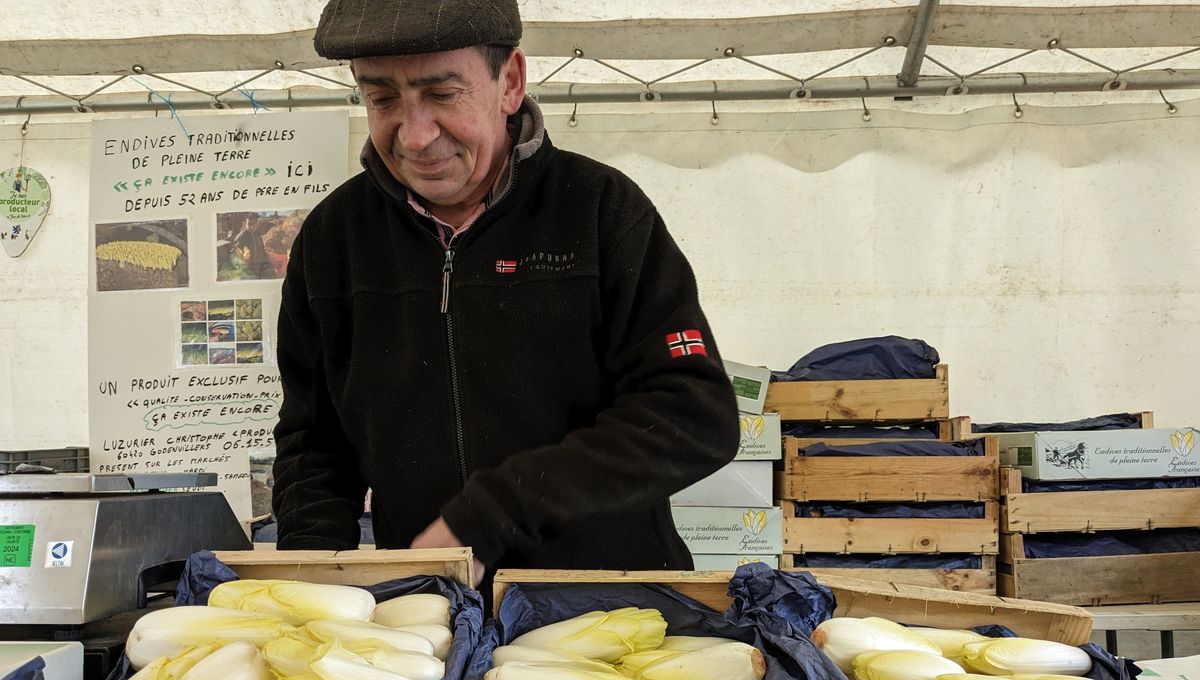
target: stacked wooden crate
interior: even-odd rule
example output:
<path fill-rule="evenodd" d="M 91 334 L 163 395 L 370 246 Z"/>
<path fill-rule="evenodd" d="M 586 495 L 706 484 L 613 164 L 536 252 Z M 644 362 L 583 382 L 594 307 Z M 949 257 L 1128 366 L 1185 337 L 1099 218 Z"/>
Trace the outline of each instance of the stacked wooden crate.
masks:
<path fill-rule="evenodd" d="M 805 449 L 819 443 L 837 446 L 906 441 L 899 439 L 842 439 L 785 437 L 784 467 L 776 479 L 776 497 L 784 516 L 784 553 L 781 566 L 822 573 L 979 593 L 996 593 L 996 555 L 999 549 L 998 522 L 998 452 L 994 438 L 975 442 L 984 456 L 805 456 Z M 935 428 L 942 443 L 965 439 L 965 420 L 949 418 L 948 368 L 939 364 L 934 379 L 915 379 L 771 383 L 765 409 L 779 412 L 782 421 L 830 425 L 854 424 L 878 427 L 914 423 Z M 796 516 L 799 503 L 925 503 L 947 502 L 969 503 L 983 508 L 983 518 L 845 518 Z M 806 555 L 935 555 L 947 558 L 968 557 L 978 566 L 961 569 L 885 568 L 812 568 L 801 566 Z M 929 440 L 908 440 L 918 447 Z"/>
<path fill-rule="evenodd" d="M 1001 468 L 1001 537 L 999 591 L 1001 595 L 1076 605 L 1126 604 L 1200 601 L 1200 552 L 1176 552 L 1083 557 L 1026 558 L 1025 541 L 1035 534 L 1070 532 L 1082 535 L 1115 530 L 1146 530 L 1200 527 L 1200 488 L 1175 488 L 1028 492 L 1019 468 Z M 1143 428 L 1153 426 L 1148 413 L 1142 415 Z"/>

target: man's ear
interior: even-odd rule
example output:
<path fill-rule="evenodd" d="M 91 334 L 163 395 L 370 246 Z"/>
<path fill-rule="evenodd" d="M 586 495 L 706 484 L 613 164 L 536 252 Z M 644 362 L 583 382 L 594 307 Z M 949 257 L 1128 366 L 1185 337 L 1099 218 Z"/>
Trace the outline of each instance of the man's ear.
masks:
<path fill-rule="evenodd" d="M 501 111 L 507 116 L 515 114 L 520 108 L 526 92 L 526 62 L 524 54 L 519 48 L 515 48 L 502 67 L 499 75 L 503 89 Z"/>

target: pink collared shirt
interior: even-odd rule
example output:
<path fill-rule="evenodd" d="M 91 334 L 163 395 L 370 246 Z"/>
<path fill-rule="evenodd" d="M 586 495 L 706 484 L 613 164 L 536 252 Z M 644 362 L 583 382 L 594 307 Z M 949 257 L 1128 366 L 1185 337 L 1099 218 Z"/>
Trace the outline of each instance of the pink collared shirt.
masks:
<path fill-rule="evenodd" d="M 498 175 L 489 195 L 463 223 L 462 225 L 457 227 L 446 222 L 435 215 L 419 201 L 415 192 L 407 190 L 408 202 L 418 214 L 424 215 L 432 220 L 437 228 L 438 235 L 444 247 L 448 248 L 453 239 L 465 232 L 473 225 L 484 212 L 491 197 L 506 178 L 510 161 L 507 153 L 504 158 L 504 165 Z"/>

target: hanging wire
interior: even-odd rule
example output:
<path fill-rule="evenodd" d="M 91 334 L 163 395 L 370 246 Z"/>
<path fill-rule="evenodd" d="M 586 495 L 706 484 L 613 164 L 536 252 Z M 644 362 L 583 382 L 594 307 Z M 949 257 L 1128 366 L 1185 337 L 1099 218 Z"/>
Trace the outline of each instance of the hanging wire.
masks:
<path fill-rule="evenodd" d="M 827 74 L 837 69 L 861 59 L 881 49 L 895 45 L 897 40 L 891 35 L 884 37 L 880 45 L 869 49 L 859 54 L 812 75 L 805 79 L 801 79 L 801 82 L 810 81 Z"/>
<path fill-rule="evenodd" d="M 717 82 L 713 81 L 712 83 L 714 96 L 713 100 L 711 100 L 712 114 L 710 122 L 714 127 L 720 124 L 720 118 L 717 112 L 715 103 L 718 92 L 719 94 Z"/>
<path fill-rule="evenodd" d="M 802 78 L 771 67 L 744 57 L 738 56 L 737 59 L 762 69 L 790 79 L 800 84 L 803 89 L 805 85 L 805 80 Z"/>
<path fill-rule="evenodd" d="M 982 74 L 1004 65 L 1025 57 L 1040 51 L 1041 50 L 1029 50 L 1017 55 L 1006 59 L 962 77 L 964 81 Z"/>
<path fill-rule="evenodd" d="M 577 56 L 573 56 L 552 71 L 544 78 L 537 82 L 536 86 L 539 87 L 545 83 L 552 77 L 568 66 L 579 57 Z M 577 52 L 581 52 L 578 49 Z"/>
<path fill-rule="evenodd" d="M 1173 103 L 1166 98 L 1164 92 L 1161 90 L 1157 90 L 1163 100 L 1168 106 L 1167 110 L 1169 114 L 1175 115 L 1178 111 L 1178 107 Z"/>
<path fill-rule="evenodd" d="M 572 112 L 568 122 L 568 126 L 573 128 L 578 125 L 577 113 L 578 107 L 578 102 L 574 102 Z"/>
<path fill-rule="evenodd" d="M 655 79 L 648 82 L 649 86 L 666 80 L 677 75 L 687 72 L 712 61 L 711 59 L 705 59 Z"/>
<path fill-rule="evenodd" d="M 1018 119 L 1023 118 L 1024 113 L 1022 108 L 1016 97 L 1015 92 L 1012 95 L 1014 106 L 1013 116 Z"/>
<path fill-rule="evenodd" d="M 1171 60 L 1191 54 L 1200 51 L 1200 47 L 1188 49 L 1188 50 L 1165 57 L 1141 64 L 1136 66 L 1121 70 L 1117 75 L 1122 75 L 1134 71 L 1156 64 Z"/>
<path fill-rule="evenodd" d="M 872 117 L 869 108 L 868 109 L 865 98 L 861 98 L 862 106 L 863 107 L 862 120 L 866 122 L 870 122 Z"/>

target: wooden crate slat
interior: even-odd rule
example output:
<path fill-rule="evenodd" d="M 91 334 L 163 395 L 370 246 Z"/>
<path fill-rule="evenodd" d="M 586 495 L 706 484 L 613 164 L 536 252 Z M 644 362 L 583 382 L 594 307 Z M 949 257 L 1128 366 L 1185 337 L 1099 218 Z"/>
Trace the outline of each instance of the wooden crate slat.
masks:
<path fill-rule="evenodd" d="M 1067 558 L 1013 558 L 1005 563 L 998 585 L 1001 595 L 1078 605 L 1122 604 L 1200 601 L 1200 552 Z"/>
<path fill-rule="evenodd" d="M 1010 599 L 975 593 L 959 592 L 825 574 L 816 575 L 817 581 L 834 591 L 838 604 L 835 615 L 857 617 L 879 616 L 907 624 L 945 628 L 965 628 L 992 623 L 1005 625 L 1020 635 L 1079 645 L 1087 641 L 1091 631 L 1091 616 L 1083 609 L 1049 603 Z M 524 570 L 501 570 L 495 577 L 494 606 L 498 608 L 507 587 L 513 583 L 613 583 L 626 582 L 655 583 L 669 586 L 719 611 L 725 611 L 731 602 L 726 589 L 731 572 L 631 572 Z"/>
<path fill-rule="evenodd" d="M 1200 526 L 1200 488 L 1024 493 L 1006 495 L 1001 527 L 1003 531 L 1027 533 L 1065 531 L 1084 531 L 1191 527 Z"/>
<path fill-rule="evenodd" d="M 997 573 L 994 555 L 983 555 L 981 567 L 977 569 L 875 568 L 851 568 L 825 567 L 813 568 L 788 566 L 787 571 L 806 571 L 818 575 L 840 576 L 908 585 L 956 591 L 995 595 L 997 591 Z M 785 559 L 790 560 L 791 555 L 784 555 Z"/>
<path fill-rule="evenodd" d="M 802 518 L 794 516 L 794 508 L 790 502 L 784 501 L 784 552 L 857 553 L 900 554 L 962 553 L 995 554 L 998 550 L 998 535 L 997 510 L 995 502 L 985 503 L 985 519 L 875 518 Z"/>
<path fill-rule="evenodd" d="M 779 498 L 789 500 L 861 501 L 980 501 L 997 499 L 997 458 L 988 456 L 938 457 L 910 457 L 897 456 L 888 458 L 865 457 L 788 457 Z"/>
<path fill-rule="evenodd" d="M 216 557 L 235 571 L 242 579 L 286 579 L 329 584 L 367 586 L 394 579 L 420 575 L 444 576 L 462 585 L 470 586 L 473 582 L 472 551 L 468 548 L 447 548 L 412 550 L 294 551 L 265 550 L 217 551 Z"/>
<path fill-rule="evenodd" d="M 782 420 L 800 420 L 834 422 L 869 422 L 929 420 L 949 418 L 948 369 L 947 365 L 937 365 L 937 377 L 932 379 L 817 381 L 777 382 L 769 384 L 764 411 L 779 412 Z"/>

